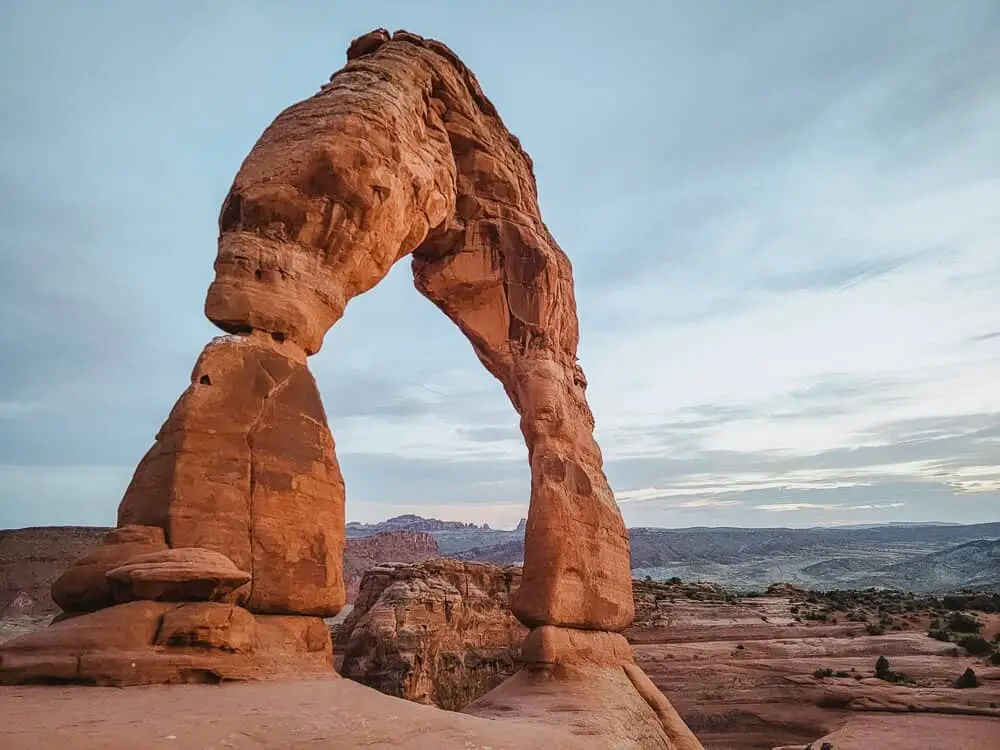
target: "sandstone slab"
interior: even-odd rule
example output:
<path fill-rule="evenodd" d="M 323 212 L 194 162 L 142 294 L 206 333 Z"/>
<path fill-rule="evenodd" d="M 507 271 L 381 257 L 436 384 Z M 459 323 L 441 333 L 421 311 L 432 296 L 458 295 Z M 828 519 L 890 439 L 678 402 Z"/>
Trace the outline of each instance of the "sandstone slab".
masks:
<path fill-rule="evenodd" d="M 70 612 L 88 612 L 112 605 L 114 601 L 110 584 L 106 577 L 107 572 L 123 564 L 135 556 L 167 550 L 163 529 L 156 526 L 124 525 L 107 533 L 100 544 L 77 560 L 52 583 L 51 592 L 53 600 L 63 609 Z"/>
<path fill-rule="evenodd" d="M 259 613 L 334 616 L 343 605 L 344 486 L 319 394 L 300 348 L 257 335 L 221 337 L 207 346 L 194 369 L 191 382 L 159 432 L 156 442 L 140 463 L 119 508 L 119 523 L 145 523 L 164 527 L 170 547 L 199 547 L 218 551 L 252 576 L 247 607 Z"/>
<path fill-rule="evenodd" d="M 69 683 L 118 686 L 170 683 L 212 682 L 334 675 L 330 635 L 319 617 L 255 616 L 233 605 L 218 603 L 177 604 L 165 602 L 135 601 L 79 616 L 0 645 L 0 684 Z"/>
<path fill-rule="evenodd" d="M 189 601 L 211 602 L 216 601 L 245 601 L 247 592 L 240 590 L 252 580 L 250 574 L 239 570 L 227 556 L 211 550 L 196 548 L 173 548 L 131 558 L 124 564 L 107 572 L 106 576 L 111 586 L 113 597 L 117 602 L 140 600 L 182 602 Z"/>

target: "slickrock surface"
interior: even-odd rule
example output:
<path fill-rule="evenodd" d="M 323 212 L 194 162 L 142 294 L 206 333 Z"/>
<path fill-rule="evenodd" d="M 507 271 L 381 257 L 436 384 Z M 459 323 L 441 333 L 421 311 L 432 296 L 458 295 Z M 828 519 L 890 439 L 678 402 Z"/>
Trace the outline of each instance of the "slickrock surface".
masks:
<path fill-rule="evenodd" d="M 633 645 L 636 661 L 667 696 L 707 749 L 714 750 L 768 750 L 775 746 L 821 747 L 817 739 L 855 720 L 863 723 L 880 715 L 911 743 L 884 747 L 926 748 L 908 728 L 912 720 L 925 715 L 943 725 L 949 719 L 957 730 L 964 725 L 955 714 L 970 714 L 992 724 L 997 737 L 1000 732 L 1000 700 L 1000 671 L 952 644 L 927 637 L 931 613 L 907 610 L 905 601 L 871 595 L 876 604 L 846 603 L 844 612 L 824 603 L 812 604 L 793 589 L 775 589 L 766 596 L 734 598 L 709 583 L 669 585 L 635 581 L 637 623 L 625 633 Z M 913 683 L 895 684 L 873 677 L 876 660 L 884 654 L 892 669 L 909 677 Z M 980 687 L 959 690 L 953 682 L 969 666 L 980 679 Z M 1000 629 L 1000 616 L 978 614 L 988 640 Z M 986 750 L 996 746 L 975 740 L 983 734 L 973 730 L 969 736 L 959 734 L 968 750 Z M 816 670 L 830 670 L 830 676 L 816 677 Z"/>
<path fill-rule="evenodd" d="M 183 604 L 137 600 L 69 619 L 5 643 L 0 655 L 0 684 L 57 682 L 120 686 L 159 683 L 210 682 L 333 674 L 331 641 L 325 625 L 320 618 L 254 615 L 232 604 L 202 602 Z"/>
<path fill-rule="evenodd" d="M 246 584 L 251 580 L 250 574 L 237 568 L 231 560 L 218 552 L 197 548 L 173 548 L 129 558 L 124 564 L 107 571 L 106 577 L 111 586 L 113 598 L 118 603 L 139 600 L 180 602 L 193 601 L 215 602 L 230 601 L 245 603 L 247 598 Z"/>
<path fill-rule="evenodd" d="M 456 710 L 493 688 L 519 669 L 520 643 L 528 632 L 510 613 L 510 593 L 520 579 L 520 569 L 439 559 L 416 565 L 382 565 L 366 572 L 355 608 L 335 633 L 335 648 L 343 654 L 340 674 L 394 696 Z"/>
<path fill-rule="evenodd" d="M 232 748 L 239 750 L 278 748 L 293 750 L 339 750 L 349 748 L 415 750 L 463 748 L 469 750 L 610 750 L 614 745 L 603 737 L 580 737 L 565 730 L 517 721 L 493 721 L 392 698 L 346 679 L 307 680 L 216 685 L 152 686 L 124 690 L 74 687 L 0 687 L 0 742 L 5 750 L 37 750 L 44 747 L 65 750 L 140 750 L 165 748 Z"/>

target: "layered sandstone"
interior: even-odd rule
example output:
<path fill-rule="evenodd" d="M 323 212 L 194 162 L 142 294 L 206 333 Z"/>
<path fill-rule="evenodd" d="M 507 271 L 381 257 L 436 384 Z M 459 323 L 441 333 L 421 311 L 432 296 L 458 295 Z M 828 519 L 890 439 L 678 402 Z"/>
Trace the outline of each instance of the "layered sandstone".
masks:
<path fill-rule="evenodd" d="M 51 585 L 51 598 L 66 612 L 88 612 L 112 605 L 115 601 L 111 589 L 111 583 L 106 576 L 109 571 L 140 555 L 165 551 L 167 547 L 162 528 L 155 526 L 124 525 L 108 532 L 97 547 L 74 561 Z"/>
<path fill-rule="evenodd" d="M 332 674 L 332 649 L 328 631 L 320 618 L 254 615 L 237 606 L 223 603 L 181 603 L 134 601 L 72 618 L 5 643 L 0 652 L 0 683 L 72 683 L 119 686 L 160 683 L 217 682 L 225 680 L 270 679 Z"/>
<path fill-rule="evenodd" d="M 520 581 L 520 571 L 517 567 L 501 568 L 487 564 L 438 559 L 415 565 L 387 564 L 366 571 L 354 609 L 336 632 L 337 649 L 343 653 L 340 674 L 391 695 L 456 711 L 518 671 L 520 645 L 528 631 L 512 616 L 509 597 Z"/>
<path fill-rule="evenodd" d="M 248 608 L 260 613 L 332 616 L 343 606 L 344 485 L 319 393 L 301 349 L 260 334 L 219 337 L 206 347 L 192 372 L 191 383 L 162 426 L 153 447 L 141 461 L 119 507 L 119 524 L 144 524 L 163 528 L 170 547 L 200 547 L 221 553 L 251 575 Z"/>
<path fill-rule="evenodd" d="M 386 562 L 407 563 L 418 563 L 441 556 L 437 542 L 433 536 L 423 532 L 402 530 L 380 532 L 368 537 L 348 538 L 345 543 L 343 570 L 346 602 L 354 602 L 357 598 L 364 572 Z"/>
<path fill-rule="evenodd" d="M 412 253 L 415 286 L 459 326 L 488 370 L 502 382 L 520 418 L 532 468 L 532 498 L 526 533 L 525 574 L 514 601 L 515 613 L 527 625 L 551 624 L 620 631 L 632 618 L 627 534 L 603 472 L 584 391 L 587 383 L 577 362 L 578 331 L 570 263 L 541 220 L 531 162 L 463 63 L 445 45 L 403 32 L 375 31 L 352 45 L 347 66 L 314 96 L 285 110 L 267 129 L 241 167 L 222 209 L 216 276 L 207 296 L 206 313 L 219 327 L 236 334 L 256 330 L 313 353 L 320 348 L 325 331 L 341 317 L 349 300 L 378 284 L 395 262 Z"/>

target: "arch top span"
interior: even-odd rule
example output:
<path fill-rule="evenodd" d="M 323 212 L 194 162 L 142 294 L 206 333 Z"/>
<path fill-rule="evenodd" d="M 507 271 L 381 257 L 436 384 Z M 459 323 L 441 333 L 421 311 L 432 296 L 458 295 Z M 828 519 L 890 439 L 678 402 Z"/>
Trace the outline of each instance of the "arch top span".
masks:
<path fill-rule="evenodd" d="M 253 569 L 251 605 L 265 611 L 335 612 L 343 601 L 338 555 L 343 545 L 343 482 L 305 356 L 319 351 L 326 331 L 340 319 L 348 302 L 378 284 L 398 260 L 411 255 L 415 287 L 458 326 L 488 371 L 500 380 L 518 415 L 529 453 L 532 480 L 522 585 L 514 598 L 514 612 L 527 626 L 552 625 L 599 630 L 622 630 L 633 620 L 628 535 L 604 473 L 585 394 L 586 380 L 577 361 L 578 329 L 571 264 L 542 221 L 531 160 L 505 125 L 470 70 L 444 44 L 403 31 L 377 29 L 351 43 L 347 63 L 316 94 L 285 109 L 264 132 L 240 167 L 220 212 L 218 253 L 205 307 L 208 318 L 234 336 L 206 348 L 194 378 L 134 477 L 119 514 L 123 522 L 164 525 L 168 537 L 217 548 Z M 219 492 L 190 484 L 195 473 L 224 474 L 235 466 L 246 467 Z M 282 593 L 298 575 L 310 579 L 310 602 Z M 232 443 L 218 444 L 203 437 L 223 423 L 234 435 Z M 301 436 L 285 454 L 277 434 L 297 424 Z M 210 509 L 218 534 L 208 534 L 194 522 Z M 260 464 L 264 460 L 283 467 L 279 473 Z M 312 507 L 336 509 L 331 513 L 310 513 Z M 294 506 L 297 520 L 289 525 L 286 516 Z M 311 561 L 289 568 L 291 558 Z M 310 519 L 328 518 L 322 529 Z"/>

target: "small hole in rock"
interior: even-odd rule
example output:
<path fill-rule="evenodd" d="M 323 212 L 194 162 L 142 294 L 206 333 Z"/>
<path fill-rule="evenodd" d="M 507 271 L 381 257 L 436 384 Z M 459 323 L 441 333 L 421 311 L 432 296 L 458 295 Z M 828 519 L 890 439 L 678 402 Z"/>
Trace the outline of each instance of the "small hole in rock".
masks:
<path fill-rule="evenodd" d="M 200 384 L 205 385 L 211 385 L 211 380 L 208 374 L 201 376 L 200 381 L 199 379 Z"/>
<path fill-rule="evenodd" d="M 259 281 L 263 279 L 263 273 L 261 269 L 256 269 L 254 273 L 255 279 Z"/>
<path fill-rule="evenodd" d="M 273 340 L 280 343 L 285 341 L 285 334 L 281 332 L 271 332 L 271 336 Z"/>

